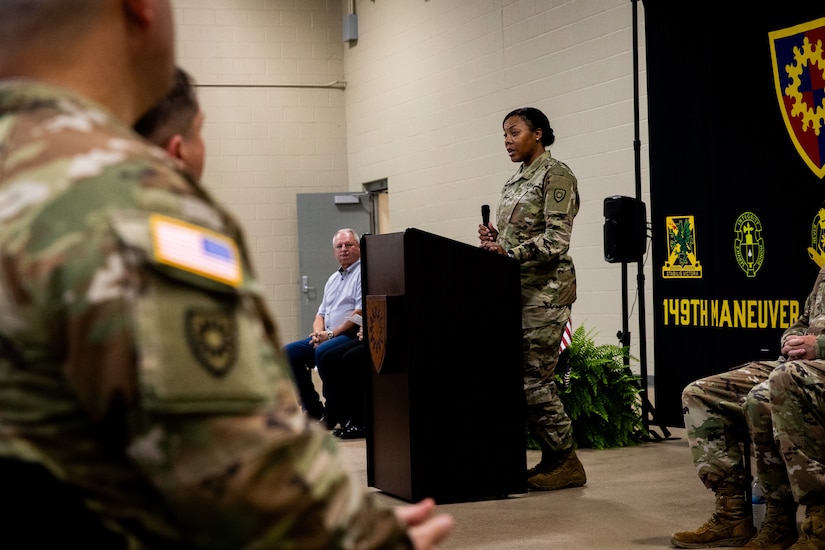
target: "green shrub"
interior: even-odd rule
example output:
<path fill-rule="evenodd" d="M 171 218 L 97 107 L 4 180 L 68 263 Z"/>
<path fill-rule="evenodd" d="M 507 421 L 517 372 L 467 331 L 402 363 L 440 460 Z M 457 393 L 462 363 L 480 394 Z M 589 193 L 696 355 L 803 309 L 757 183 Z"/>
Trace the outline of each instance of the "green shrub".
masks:
<path fill-rule="evenodd" d="M 631 446 L 639 444 L 647 438 L 642 420 L 640 395 L 641 390 L 640 379 L 624 363 L 627 348 L 616 345 L 602 345 L 596 346 L 592 338 L 592 331 L 586 333 L 582 325 L 573 332 L 571 344 L 561 353 L 556 370 L 556 385 L 567 414 L 571 418 L 574 439 L 577 447 L 600 449 Z M 538 444 L 528 435 L 528 448 L 538 449 Z"/>

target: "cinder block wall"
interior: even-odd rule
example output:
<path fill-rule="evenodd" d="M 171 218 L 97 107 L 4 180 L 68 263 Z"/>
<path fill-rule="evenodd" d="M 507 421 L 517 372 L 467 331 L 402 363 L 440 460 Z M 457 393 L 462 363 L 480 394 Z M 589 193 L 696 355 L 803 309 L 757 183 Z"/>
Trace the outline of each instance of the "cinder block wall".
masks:
<path fill-rule="evenodd" d="M 616 343 L 616 333 L 621 327 L 621 266 L 603 260 L 603 199 L 612 195 L 635 195 L 632 39 L 632 3 L 625 0 L 538 2 L 522 0 L 355 0 L 359 40 L 342 42 L 342 18 L 350 9 L 349 0 L 176 0 L 179 61 L 196 77 L 205 111 L 208 154 L 205 184 L 238 215 L 248 234 L 253 254 L 284 342 L 302 336 L 308 328 L 300 327 L 295 201 L 297 192 L 360 191 L 362 183 L 388 177 L 391 231 L 414 227 L 474 244 L 481 203 L 495 207 L 502 184 L 516 168 L 505 155 L 501 127 L 502 116 L 515 107 L 533 105 L 548 113 L 557 137 L 552 154 L 569 164 L 578 178 L 583 204 L 575 225 L 572 247 L 579 280 L 579 298 L 574 307 L 574 323 L 594 330 L 597 343 Z M 639 2 L 642 196 L 649 209 L 644 56 L 643 6 Z M 639 329 L 635 263 L 628 265 L 631 352 L 638 357 Z M 652 375 L 652 277 L 648 266 L 645 279 L 648 368 Z M 495 319 L 467 329 L 469 334 L 495 333 Z"/>
<path fill-rule="evenodd" d="M 341 37 L 341 5 L 339 0 L 175 0 L 178 63 L 195 76 L 204 113 L 207 156 L 204 185 L 234 213 L 245 228 L 256 267 L 284 343 L 305 335 L 310 327 L 300 327 L 296 209 L 296 194 L 348 190 L 346 132 L 343 81 L 343 43 Z"/>

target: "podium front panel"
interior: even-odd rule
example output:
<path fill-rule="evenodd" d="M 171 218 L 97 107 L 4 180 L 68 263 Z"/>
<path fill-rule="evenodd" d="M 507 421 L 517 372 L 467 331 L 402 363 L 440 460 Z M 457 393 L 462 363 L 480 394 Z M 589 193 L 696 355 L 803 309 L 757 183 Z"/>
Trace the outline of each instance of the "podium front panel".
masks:
<path fill-rule="evenodd" d="M 365 318 L 367 347 L 371 346 L 371 324 L 384 327 L 385 334 L 376 331 L 373 340 L 385 339 L 386 352 L 379 372 L 370 353 L 368 389 L 367 469 L 369 485 L 410 502 L 429 496 L 443 503 L 486 499 L 526 492 L 526 444 L 523 381 L 519 269 L 517 261 L 413 228 L 401 233 L 364 236 L 362 244 L 362 282 L 365 305 L 372 299 L 388 301 L 385 320 Z"/>

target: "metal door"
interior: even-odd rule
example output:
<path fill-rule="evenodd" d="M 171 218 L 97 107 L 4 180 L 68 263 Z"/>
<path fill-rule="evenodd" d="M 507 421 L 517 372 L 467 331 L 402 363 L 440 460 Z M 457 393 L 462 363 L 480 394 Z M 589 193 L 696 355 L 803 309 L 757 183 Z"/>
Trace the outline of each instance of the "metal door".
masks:
<path fill-rule="evenodd" d="M 301 313 L 300 337 L 309 333 L 323 295 L 324 284 L 329 277 L 339 266 L 333 253 L 332 240 L 336 230 L 343 228 L 351 228 L 361 235 L 370 230 L 371 204 L 369 193 L 314 193 L 310 194 L 297 194 L 298 245 L 299 259 L 299 281 Z"/>

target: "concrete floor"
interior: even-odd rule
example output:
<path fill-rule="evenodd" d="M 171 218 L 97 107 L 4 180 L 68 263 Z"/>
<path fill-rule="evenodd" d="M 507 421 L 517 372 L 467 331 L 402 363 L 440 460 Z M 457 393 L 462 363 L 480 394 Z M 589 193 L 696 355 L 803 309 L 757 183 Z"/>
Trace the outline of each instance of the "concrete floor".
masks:
<path fill-rule="evenodd" d="M 683 428 L 669 428 L 670 438 L 627 448 L 602 450 L 581 449 L 577 452 L 587 472 L 588 482 L 584 487 L 552 492 L 534 492 L 501 500 L 439 505 L 437 510 L 453 514 L 457 527 L 442 549 L 500 550 L 529 549 L 618 550 L 669 548 L 671 532 L 697 528 L 709 518 L 714 506 L 714 495 L 702 486 L 694 472 Z M 352 472 L 366 485 L 366 441 L 340 441 L 342 456 Z M 395 505 L 406 503 L 370 487 L 382 501 Z M 539 451 L 526 451 L 529 467 L 539 461 Z M 662 437 L 661 429 L 650 427 Z"/>

